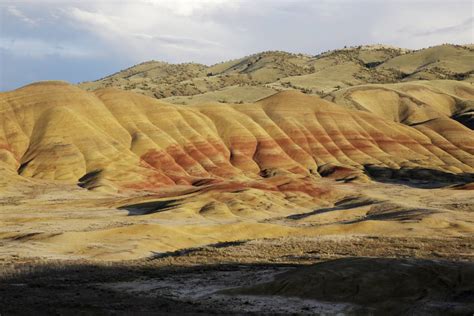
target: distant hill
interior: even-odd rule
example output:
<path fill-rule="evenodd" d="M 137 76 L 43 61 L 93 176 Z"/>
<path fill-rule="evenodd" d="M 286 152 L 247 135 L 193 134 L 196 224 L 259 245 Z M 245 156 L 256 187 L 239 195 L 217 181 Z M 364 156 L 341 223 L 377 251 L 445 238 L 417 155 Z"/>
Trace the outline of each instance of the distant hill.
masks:
<path fill-rule="evenodd" d="M 107 87 L 115 87 L 140 93 L 160 99 L 167 98 L 168 103 L 189 104 L 212 101 L 235 103 L 244 102 L 252 102 L 283 90 L 299 90 L 305 93 L 323 96 L 338 90 L 358 85 L 393 83 L 422 80 L 449 79 L 474 83 L 474 47 L 464 46 L 446 44 L 414 51 L 382 45 L 362 46 L 339 49 L 327 52 L 314 56 L 276 51 L 264 52 L 210 66 L 194 63 L 172 64 L 156 61 L 150 61 L 142 63 L 96 81 L 81 83 L 79 87 L 89 90 Z"/>

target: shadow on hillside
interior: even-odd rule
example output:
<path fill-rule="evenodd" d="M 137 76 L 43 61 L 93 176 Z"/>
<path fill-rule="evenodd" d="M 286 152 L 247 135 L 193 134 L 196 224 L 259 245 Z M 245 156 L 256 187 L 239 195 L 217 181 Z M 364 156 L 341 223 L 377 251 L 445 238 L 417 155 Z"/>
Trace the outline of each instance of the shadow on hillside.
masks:
<path fill-rule="evenodd" d="M 390 221 L 416 222 L 431 214 L 437 213 L 437 211 L 435 210 L 423 208 L 411 208 L 387 201 L 371 199 L 363 197 L 349 197 L 335 203 L 334 207 L 321 208 L 309 212 L 290 215 L 285 219 L 298 220 L 312 216 L 334 211 L 349 210 L 365 206 L 370 206 L 364 217 L 351 220 L 347 220 L 340 222 L 344 224 L 350 224 L 357 223 L 369 220 Z"/>
<path fill-rule="evenodd" d="M 204 305 L 186 298 L 175 298 L 169 295 L 149 295 L 145 292 L 141 294 L 119 289 L 114 290 L 113 285 L 137 282 L 161 282 L 168 285 L 173 282 L 202 275 L 203 279 L 201 283 L 206 284 L 208 275 L 215 273 L 241 273 L 272 269 L 276 271 L 288 266 L 283 264 L 265 264 L 243 265 L 234 264 L 183 266 L 155 266 L 146 263 L 114 263 L 106 265 L 87 263 L 71 263 L 55 261 L 47 264 L 35 265 L 19 264 L 14 268 L 7 271 L 0 265 L 0 315 L 7 315 L 17 314 L 28 315 L 117 315 L 144 314 L 148 315 L 219 314 L 230 314 L 226 306 Z M 184 282 L 176 282 L 176 286 L 181 286 L 183 291 L 191 290 L 191 285 Z M 242 285 L 238 283 L 228 287 Z"/>
<path fill-rule="evenodd" d="M 333 211 L 344 210 L 380 203 L 383 201 L 379 201 L 371 199 L 359 197 L 349 197 L 335 203 L 335 207 L 322 208 L 309 212 L 290 215 L 286 217 L 287 219 L 298 220 L 305 218 L 310 216 L 317 215 Z"/>
<path fill-rule="evenodd" d="M 399 169 L 394 169 L 386 167 L 371 165 L 364 165 L 365 172 L 374 180 L 377 181 L 387 183 L 401 184 L 413 187 L 430 189 L 469 183 L 474 181 L 474 174 L 470 173 L 466 173 L 456 174 L 433 169 L 423 168 L 407 168 L 403 167 Z"/>
<path fill-rule="evenodd" d="M 170 210 L 174 208 L 179 205 L 178 199 L 169 199 L 171 200 L 146 202 L 142 203 L 127 205 L 119 207 L 118 209 L 127 210 L 129 216 L 142 215 L 146 215 L 165 211 Z"/>
<path fill-rule="evenodd" d="M 186 248 L 173 251 L 165 252 L 153 252 L 151 257 L 149 258 L 152 259 L 158 259 L 172 257 L 178 257 L 191 254 L 195 252 L 201 251 L 204 247 L 194 247 L 192 248 Z M 248 240 L 237 240 L 239 241 L 234 241 L 220 242 L 206 245 L 205 247 L 217 248 L 217 249 L 222 248 L 238 246 L 245 244 Z"/>
<path fill-rule="evenodd" d="M 474 306 L 474 263 L 431 260 L 382 258 L 366 258 L 348 257 L 293 269 L 295 266 L 267 264 L 227 264 L 187 266 L 153 266 L 153 260 L 143 262 L 104 264 L 58 262 L 36 265 L 20 264 L 7 271 L 3 266 L 0 277 L 0 311 L 1 315 L 18 314 L 33 314 L 38 315 L 63 314 L 158 314 L 174 315 L 187 314 L 231 314 L 237 311 L 246 311 L 249 306 L 261 299 L 273 306 L 255 304 L 254 314 L 260 314 L 270 309 L 278 311 L 280 298 L 268 301 L 268 295 L 284 295 L 297 296 L 324 301 L 359 304 L 356 311 L 363 314 L 369 311 L 382 312 L 389 304 L 394 314 L 401 313 L 429 314 L 434 312 L 456 314 L 464 313 Z M 222 294 L 222 289 L 230 289 L 227 294 L 234 295 L 240 291 L 247 295 L 257 295 L 250 299 L 239 300 Z M 214 283 L 221 286 L 197 299 L 190 294 L 212 287 Z M 278 276 L 274 284 L 255 280 L 266 273 Z M 166 295 L 173 290 L 182 291 L 185 296 Z M 249 293 L 244 293 L 246 288 L 251 289 Z M 127 290 L 127 286 L 132 286 L 133 290 Z M 255 287 L 256 283 L 264 285 Z M 280 283 L 287 285 L 281 288 Z M 213 300 L 213 295 L 219 299 Z"/>
<path fill-rule="evenodd" d="M 451 118 L 455 120 L 472 130 L 474 130 L 474 110 L 472 110 L 470 111 L 453 115 Z"/>

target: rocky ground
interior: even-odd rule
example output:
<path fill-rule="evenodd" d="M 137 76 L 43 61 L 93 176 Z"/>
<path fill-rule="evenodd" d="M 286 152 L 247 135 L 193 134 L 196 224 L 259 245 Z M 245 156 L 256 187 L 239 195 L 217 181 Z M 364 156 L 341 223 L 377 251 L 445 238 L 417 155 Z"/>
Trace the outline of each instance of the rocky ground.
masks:
<path fill-rule="evenodd" d="M 195 314 L 275 314 L 282 313 L 315 314 L 394 314 L 401 311 L 410 311 L 416 314 L 465 314 L 472 307 L 472 294 L 474 290 L 473 271 L 474 237 L 452 238 L 392 238 L 335 236 L 323 238 L 283 238 L 223 243 L 165 253 L 158 253 L 146 259 L 118 262 L 66 261 L 29 258 L 10 258 L 1 262 L 0 311 L 2 315 L 19 314 L 126 314 L 130 313 Z M 312 286 L 318 289 L 324 286 L 313 282 L 312 276 L 322 268 L 337 291 L 347 286 L 348 292 L 355 287 L 362 287 L 356 301 L 351 295 L 335 298 L 330 290 L 315 298 L 297 294 L 289 295 L 283 291 L 277 295 L 269 295 L 268 291 L 245 293 L 247 288 L 260 284 L 266 284 L 268 290 L 268 282 L 306 273 L 304 269 L 313 269 L 306 285 L 285 288 L 289 291 Z M 360 304 L 371 299 L 378 290 L 376 282 L 383 282 L 380 291 L 388 289 L 387 282 L 397 288 L 397 284 L 410 288 L 418 284 L 417 277 L 422 272 L 425 277 L 438 276 L 441 289 L 424 300 L 412 301 L 414 294 L 424 296 L 423 289 L 414 288 L 415 294 L 404 288 L 387 311 L 387 305 Z M 406 307 L 406 299 L 413 303 L 405 310 L 398 309 L 397 302 Z M 446 296 L 446 291 L 459 295 L 455 298 Z M 333 265 L 337 273 L 327 273 Z M 362 264 L 354 264 L 354 260 L 364 260 Z M 275 292 L 281 291 L 281 285 L 274 288 Z M 367 266 L 374 266 L 373 272 L 367 270 Z M 317 265 L 325 261 L 325 266 Z M 403 270 L 412 266 L 416 268 Z"/>

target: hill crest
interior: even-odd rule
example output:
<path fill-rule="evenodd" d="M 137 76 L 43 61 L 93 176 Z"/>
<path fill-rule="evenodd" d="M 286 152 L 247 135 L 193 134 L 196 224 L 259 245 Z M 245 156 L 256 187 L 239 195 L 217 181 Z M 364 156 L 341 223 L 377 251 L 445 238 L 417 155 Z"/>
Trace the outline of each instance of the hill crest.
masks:
<path fill-rule="evenodd" d="M 210 66 L 194 63 L 173 64 L 156 61 L 145 62 L 98 80 L 79 84 L 82 88 L 92 91 L 99 88 L 112 86 L 161 99 L 165 98 L 169 102 L 179 104 L 192 104 L 207 101 L 240 102 L 254 102 L 261 98 L 282 90 L 294 89 L 305 93 L 323 96 L 341 89 L 362 84 L 381 84 L 423 80 L 447 79 L 474 82 L 474 50 L 468 46 L 446 44 L 418 50 L 409 50 L 378 44 L 345 48 L 321 53 L 315 56 L 279 51 L 270 51 L 253 54 L 245 57 L 215 64 Z M 243 89 L 250 87 L 247 92 Z"/>

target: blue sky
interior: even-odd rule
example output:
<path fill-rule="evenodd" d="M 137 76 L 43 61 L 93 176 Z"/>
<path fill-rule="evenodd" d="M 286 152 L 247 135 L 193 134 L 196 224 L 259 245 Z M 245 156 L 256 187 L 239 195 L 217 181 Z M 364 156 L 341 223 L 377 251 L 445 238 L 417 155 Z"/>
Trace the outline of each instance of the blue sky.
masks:
<path fill-rule="evenodd" d="M 210 64 L 266 50 L 280 50 L 313 54 L 345 46 L 380 43 L 415 49 L 445 43 L 467 44 L 473 42 L 473 1 L 381 0 L 352 1 L 332 0 L 122 0 L 14 0 L 0 0 L 0 91 L 10 90 L 35 81 L 44 80 L 65 80 L 73 83 L 97 79 L 146 60 L 161 60 L 174 63 L 191 61 Z"/>

